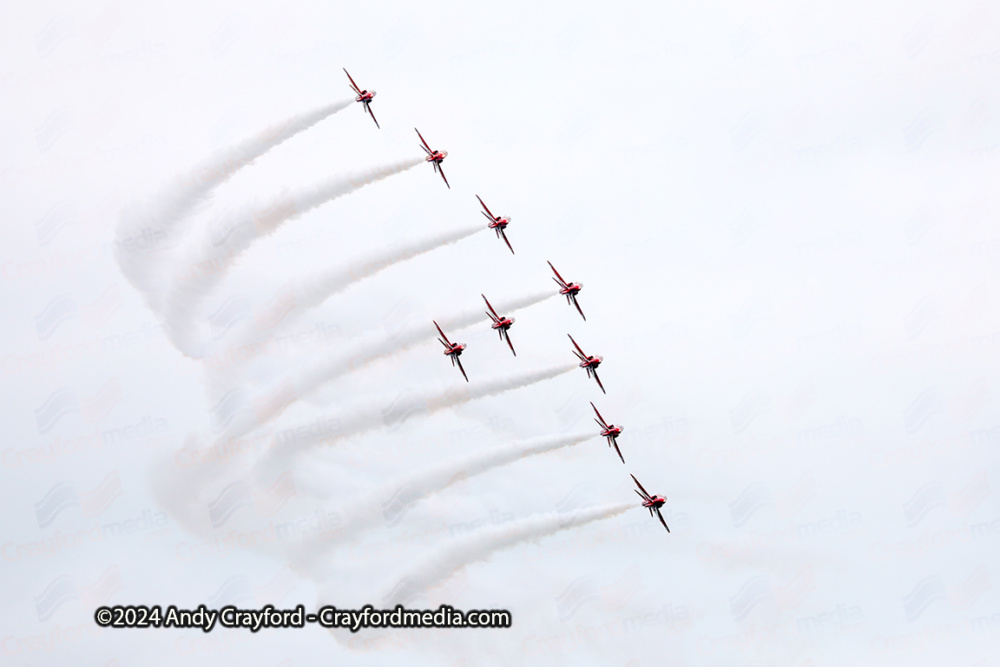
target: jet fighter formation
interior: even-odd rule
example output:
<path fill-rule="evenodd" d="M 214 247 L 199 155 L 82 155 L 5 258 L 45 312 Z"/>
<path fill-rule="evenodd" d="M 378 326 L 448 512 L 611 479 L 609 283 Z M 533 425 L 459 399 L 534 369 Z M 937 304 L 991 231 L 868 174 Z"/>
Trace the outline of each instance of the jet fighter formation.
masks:
<path fill-rule="evenodd" d="M 509 332 L 515 319 L 498 314 L 486 297 L 482 295 L 487 307 L 486 314 L 489 318 L 491 328 L 497 332 L 501 340 L 506 342 L 513 355 L 517 357 Z M 578 301 L 578 296 L 582 289 L 582 284 L 564 280 L 552 263 L 548 262 L 561 295 L 566 297 L 568 304 L 574 306 L 585 322 L 586 318 Z M 655 514 L 669 534 L 669 528 L 661 512 L 667 498 L 649 494 L 635 476 L 630 475 L 638 488 L 635 492 L 640 496 L 643 507 L 649 510 L 651 518 Z M 587 373 L 588 379 L 592 376 L 603 393 L 607 393 L 597 373 L 597 369 L 603 361 L 603 356 L 587 355 L 576 341 L 568 334 L 575 349 L 571 350 Z M 457 365 L 465 380 L 470 381 L 462 365 L 460 357 L 467 347 L 465 343 L 452 343 L 435 320 L 434 324 L 440 336 L 438 340 L 445 348 L 443 353 L 451 360 L 453 366 Z M 505 231 L 510 222 L 510 217 L 494 215 L 481 198 L 475 195 L 483 209 L 481 213 L 489 220 L 488 227 L 496 233 L 498 239 L 502 239 L 513 255 L 514 251 Z M 591 404 L 596 416 L 595 421 L 601 429 L 600 433 L 615 450 L 624 465 L 625 461 L 617 441 L 623 430 L 623 426 L 607 423 L 592 401 Z M 426 155 L 425 160 L 431 163 L 435 172 L 440 174 L 447 187 L 452 189 L 443 171 L 442 163 L 447 156 L 447 151 L 433 150 L 415 127 L 420 141 L 420 147 Z M 377 127 L 381 128 L 370 106 L 376 92 L 360 89 L 345 68 L 352 89 L 356 94 L 356 102 L 362 103 L 365 112 L 371 116 Z"/>

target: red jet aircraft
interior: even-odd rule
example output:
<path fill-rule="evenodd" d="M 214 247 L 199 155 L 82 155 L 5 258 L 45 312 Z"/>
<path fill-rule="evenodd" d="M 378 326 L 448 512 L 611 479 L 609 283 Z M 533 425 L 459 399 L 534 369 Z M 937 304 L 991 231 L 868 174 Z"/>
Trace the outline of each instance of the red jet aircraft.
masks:
<path fill-rule="evenodd" d="M 659 509 L 664 505 L 666 501 L 665 497 L 659 496 L 652 496 L 647 492 L 633 475 L 631 475 L 639 489 L 635 492 L 642 498 L 642 506 L 650 510 L 650 516 L 653 516 L 654 511 L 669 534 L 669 529 Z"/>
<path fill-rule="evenodd" d="M 494 216 L 479 196 L 475 195 L 485 211 L 483 215 L 487 217 L 490 221 L 488 227 L 496 232 L 498 238 L 502 238 L 514 255 L 514 252 L 510 243 L 505 234 L 504 230 L 511 220 L 509 217 Z"/>
<path fill-rule="evenodd" d="M 571 341 L 574 345 L 576 349 L 573 353 L 577 356 L 581 363 L 579 365 L 587 371 L 588 379 L 592 375 L 602 390 L 602 392 L 607 394 L 597 374 L 597 369 L 603 360 L 600 356 L 587 356 L 569 333 L 568 335 Z"/>
<path fill-rule="evenodd" d="M 468 383 L 469 380 L 459 358 L 462 353 L 467 347 L 465 344 L 457 343 L 454 344 L 450 342 L 435 320 L 434 323 L 441 336 L 438 340 L 445 346 L 444 354 L 449 356 L 453 365 L 457 365 Z"/>
<path fill-rule="evenodd" d="M 450 190 L 450 185 L 447 180 L 440 163 L 447 157 L 447 151 L 433 151 L 416 128 L 415 129 L 422 143 L 421 147 L 427 154 L 426 161 L 431 162 L 433 165 L 435 172 L 440 174 Z"/>
<path fill-rule="evenodd" d="M 359 88 L 345 68 L 344 69 L 350 81 L 350 85 L 357 95 L 355 102 L 360 102 L 364 105 L 364 110 L 371 116 L 379 129 L 381 128 L 370 107 L 370 104 L 376 93 L 375 91 L 362 90 Z"/>
<path fill-rule="evenodd" d="M 583 319 L 586 320 L 585 316 L 577 301 L 577 296 L 582 289 L 582 284 L 569 282 L 565 281 L 554 267 L 551 262 L 548 262 L 556 277 L 552 279 L 556 281 L 560 288 L 560 294 L 565 295 L 568 303 L 575 306 Z"/>
<path fill-rule="evenodd" d="M 623 427 L 612 424 L 607 424 L 597 409 L 595 405 L 591 402 L 592 407 L 597 415 L 596 421 L 602 429 L 601 436 L 607 438 L 609 447 L 613 445 L 623 464 L 625 463 L 622 455 L 615 439 L 621 434 Z"/>
<path fill-rule="evenodd" d="M 509 329 L 514 322 L 514 319 L 498 315 L 486 298 L 485 295 L 481 295 L 488 306 L 489 310 L 486 314 L 492 319 L 492 328 L 498 332 L 502 341 L 505 339 L 515 357 L 516 353 L 509 337 Z"/>

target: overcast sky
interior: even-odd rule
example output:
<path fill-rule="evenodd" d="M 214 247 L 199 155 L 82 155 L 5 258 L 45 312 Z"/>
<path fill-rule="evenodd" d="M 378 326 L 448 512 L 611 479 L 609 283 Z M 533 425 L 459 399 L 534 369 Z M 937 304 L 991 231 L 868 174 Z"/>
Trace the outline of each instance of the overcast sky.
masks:
<path fill-rule="evenodd" d="M 991 664 L 1000 649 L 1000 467 L 1000 295 L 997 214 L 1000 7 L 973 3 L 626 3 L 236 3 L 7 3 L 0 22 L 0 270 L 3 410 L 0 662 L 13 665 L 328 664 Z M 402 595 L 411 608 L 510 609 L 514 627 L 504 630 L 399 630 L 336 634 L 321 630 L 99 630 L 92 617 L 99 604 L 379 607 Z M 480 294 L 513 308 L 515 357 L 489 328 Z M 640 507 L 628 472 L 663 496 L 670 535 Z M 463 344 L 467 386 L 434 340 L 433 319 Z M 606 395 L 574 363 L 567 334 L 599 356 Z M 583 288 L 579 299 L 586 321 L 556 293 L 546 259 Z M 484 224 L 475 195 L 506 216 L 513 256 Z M 596 431 L 590 401 L 618 425 L 624 466 Z M 422 161 L 414 126 L 446 159 L 450 190 Z M 343 68 L 375 97 L 379 130 L 353 100 Z M 237 171 L 213 187 L 219 165 Z"/>

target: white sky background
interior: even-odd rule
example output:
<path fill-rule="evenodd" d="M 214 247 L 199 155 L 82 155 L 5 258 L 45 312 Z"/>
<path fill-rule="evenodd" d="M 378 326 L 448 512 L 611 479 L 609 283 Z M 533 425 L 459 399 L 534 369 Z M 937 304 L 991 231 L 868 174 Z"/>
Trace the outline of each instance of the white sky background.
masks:
<path fill-rule="evenodd" d="M 509 3 L 456 7 L 410 3 L 223 3 L 8 5 L 0 22 L 0 166 L 3 444 L 0 651 L 3 664 L 317 664 L 478 664 L 485 658 L 541 664 L 987 664 L 1000 648 L 998 465 L 1000 440 L 997 179 L 1000 8 L 990 3 L 884 3 L 818 8 L 793 3 L 549 6 Z M 591 354 L 602 354 L 606 397 L 579 372 L 353 438 L 259 473 L 258 502 L 207 533 L 208 505 L 228 483 L 246 479 L 253 453 L 217 465 L 179 466 L 185 440 L 208 444 L 214 435 L 203 364 L 178 354 L 113 259 L 119 213 L 222 149 L 286 118 L 350 95 L 341 66 L 372 90 L 381 131 L 354 105 L 272 151 L 226 183 L 194 218 L 179 257 L 228 211 L 341 174 L 419 155 L 414 124 L 435 148 L 446 149 L 450 191 L 425 164 L 310 212 L 251 249 L 201 311 L 204 317 L 232 299 L 252 317 L 265 313 L 293 280 L 397 244 L 482 222 L 474 194 L 513 219 L 508 231 L 515 257 L 488 231 L 395 267 L 340 294 L 291 329 L 327 336 L 290 354 L 265 356 L 249 369 L 243 386 L 254 399 L 281 386 L 293 370 L 355 344 L 472 308 L 552 287 L 545 260 L 585 286 L 580 298 L 587 322 L 557 298 L 515 314 L 516 360 L 484 325 L 456 332 L 472 382 L 572 361 L 567 331 Z M 319 628 L 261 631 L 97 631 L 91 616 L 96 604 L 316 605 L 320 589 L 342 607 L 374 603 L 415 565 L 479 525 L 489 528 L 532 515 L 633 500 L 628 471 L 667 498 L 668 536 L 642 509 L 511 548 L 465 568 L 412 605 L 511 609 L 512 630 L 369 633 L 382 644 L 349 646 Z M 348 506 L 420 469 L 518 440 L 589 430 L 591 399 L 623 432 L 624 467 L 599 437 L 476 476 L 413 506 L 396 526 L 375 525 L 329 559 L 336 576 L 324 584 L 293 572 L 283 544 L 211 551 L 212 541 Z M 403 392 L 433 393 L 462 383 L 431 340 L 343 377 L 290 408 L 267 433 L 354 409 L 382 409 Z M 295 492 L 275 515 L 262 510 L 269 484 L 290 470 Z M 67 542 L 65 538 L 140 518 L 133 534 Z M 68 501 L 44 527 L 37 510 L 58 484 Z M 54 554 L 30 551 L 34 543 L 65 545 Z"/>

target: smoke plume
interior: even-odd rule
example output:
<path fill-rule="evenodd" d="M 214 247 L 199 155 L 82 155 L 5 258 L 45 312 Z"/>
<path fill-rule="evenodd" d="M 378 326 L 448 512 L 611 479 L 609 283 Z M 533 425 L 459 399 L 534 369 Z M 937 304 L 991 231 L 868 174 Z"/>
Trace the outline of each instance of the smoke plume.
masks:
<path fill-rule="evenodd" d="M 183 224 L 208 196 L 235 173 L 280 144 L 350 105 L 353 101 L 349 99 L 294 116 L 275 125 L 240 143 L 220 151 L 186 174 L 178 176 L 143 205 L 134 205 L 124 212 L 119 222 L 116 235 L 116 259 L 124 275 L 143 296 L 151 309 L 158 312 L 162 305 L 164 277 L 155 275 L 163 270 L 163 255 L 173 247 L 185 229 Z"/>
<path fill-rule="evenodd" d="M 164 308 L 164 320 L 166 333 L 178 350 L 193 358 L 199 358 L 205 355 L 205 336 L 197 316 L 202 301 L 221 283 L 236 260 L 258 240 L 271 234 L 283 224 L 323 204 L 421 164 L 423 159 L 414 158 L 364 172 L 328 179 L 296 194 L 285 193 L 266 203 L 247 207 L 215 224 L 208 240 L 202 244 L 201 252 L 183 269 L 183 274 L 175 279 L 165 299 Z"/>
<path fill-rule="evenodd" d="M 371 528 L 396 525 L 416 503 L 461 481 L 484 473 L 495 468 L 535 455 L 574 445 L 594 437 L 594 433 L 539 438 L 509 446 L 498 447 L 416 472 L 388 486 L 381 488 L 354 502 L 348 507 L 336 512 L 340 521 L 335 531 L 326 530 L 309 536 L 295 551 L 293 558 L 297 568 L 306 573 L 312 573 L 321 582 L 327 577 L 319 572 L 332 549 Z"/>

